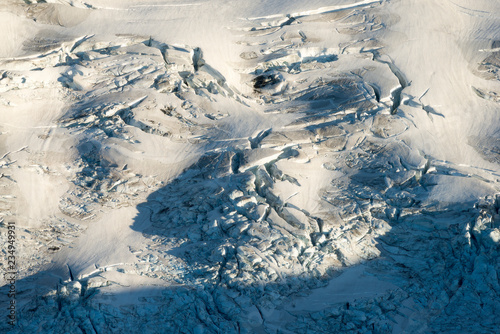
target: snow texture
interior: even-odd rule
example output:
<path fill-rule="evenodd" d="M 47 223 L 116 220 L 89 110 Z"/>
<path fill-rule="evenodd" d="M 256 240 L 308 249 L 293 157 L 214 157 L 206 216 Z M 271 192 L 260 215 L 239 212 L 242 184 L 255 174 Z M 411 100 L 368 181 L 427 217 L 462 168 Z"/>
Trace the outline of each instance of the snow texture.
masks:
<path fill-rule="evenodd" d="M 0 234 L 3 269 L 7 261 L 7 222 L 16 221 L 18 325 L 0 322 L 1 332 L 24 333 L 458 333 L 497 333 L 500 326 L 500 3 L 496 1 L 366 0 L 261 1 L 57 0 L 3 0 L 0 7 L 2 25 L 0 59 Z M 6 297 L 9 286 L 2 276 L 0 294 Z"/>

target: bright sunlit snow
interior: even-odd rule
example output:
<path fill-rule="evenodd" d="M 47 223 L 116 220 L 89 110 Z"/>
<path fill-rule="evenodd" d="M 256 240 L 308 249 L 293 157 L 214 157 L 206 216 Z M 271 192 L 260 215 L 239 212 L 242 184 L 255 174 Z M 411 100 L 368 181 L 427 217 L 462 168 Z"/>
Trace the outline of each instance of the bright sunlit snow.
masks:
<path fill-rule="evenodd" d="M 2 256 L 0 331 L 18 333 L 497 333 L 500 325 L 500 2 L 495 0 L 311 0 L 202 1 L 192 0 L 1 0 L 0 5 L 0 224 Z M 12 300 L 16 304 L 15 327 L 8 322 Z M 15 297 L 9 297 L 12 289 L 12 269 L 15 273 Z M 14 224 L 15 240 L 8 236 Z"/>

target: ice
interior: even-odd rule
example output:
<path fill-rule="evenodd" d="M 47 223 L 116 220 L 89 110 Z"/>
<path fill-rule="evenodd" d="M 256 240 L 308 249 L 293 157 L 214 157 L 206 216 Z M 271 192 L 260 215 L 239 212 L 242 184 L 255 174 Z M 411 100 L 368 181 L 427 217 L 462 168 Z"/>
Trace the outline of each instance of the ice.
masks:
<path fill-rule="evenodd" d="M 5 1 L 1 5 L 0 96 L 0 226 L 3 264 L 7 263 L 9 222 L 16 222 L 17 327 L 1 322 L 0 331 L 66 333 L 151 332 L 174 333 L 382 333 L 450 332 L 495 333 L 499 327 L 500 160 L 499 145 L 499 5 L 491 1 L 374 1 L 338 0 L 241 2 L 228 5 L 219 1 L 83 0 Z M 0 292 L 6 296 L 10 285 L 2 277 Z"/>

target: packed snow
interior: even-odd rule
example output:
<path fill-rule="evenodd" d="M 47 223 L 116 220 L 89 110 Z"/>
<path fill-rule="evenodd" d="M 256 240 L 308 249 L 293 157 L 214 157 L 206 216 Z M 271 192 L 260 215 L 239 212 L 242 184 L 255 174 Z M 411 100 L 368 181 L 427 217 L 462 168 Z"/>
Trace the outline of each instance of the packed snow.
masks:
<path fill-rule="evenodd" d="M 3 0 L 0 4 L 0 237 L 2 245 L 2 332 L 23 333 L 444 333 L 498 333 L 500 320 L 500 2 L 488 0 L 265 0 L 232 2 L 221 0 Z M 7 278 L 10 221 L 16 227 L 16 325 L 7 323 L 10 284 Z"/>

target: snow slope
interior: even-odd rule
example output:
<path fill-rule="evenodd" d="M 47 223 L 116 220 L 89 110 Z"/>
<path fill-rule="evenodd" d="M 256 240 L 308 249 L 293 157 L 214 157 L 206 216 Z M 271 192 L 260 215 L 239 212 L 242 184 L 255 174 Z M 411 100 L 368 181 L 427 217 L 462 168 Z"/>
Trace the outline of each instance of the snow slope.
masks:
<path fill-rule="evenodd" d="M 499 326 L 500 160 L 500 3 L 496 1 L 365 0 L 261 1 L 60 0 L 34 1 L 7 0 L 0 4 L 2 32 L 0 36 L 0 204 L 2 245 L 6 245 L 8 221 L 17 223 L 17 327 L 2 323 L 1 331 L 65 333 L 151 332 L 166 333 L 434 333 L 494 333 Z M 6 297 L 9 286 L 3 277 L 1 294 Z M 2 269 L 8 256 L 3 246 Z"/>

